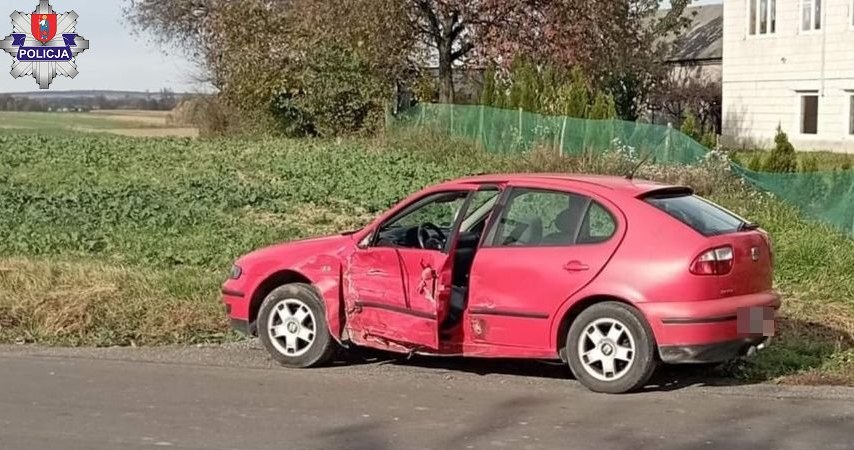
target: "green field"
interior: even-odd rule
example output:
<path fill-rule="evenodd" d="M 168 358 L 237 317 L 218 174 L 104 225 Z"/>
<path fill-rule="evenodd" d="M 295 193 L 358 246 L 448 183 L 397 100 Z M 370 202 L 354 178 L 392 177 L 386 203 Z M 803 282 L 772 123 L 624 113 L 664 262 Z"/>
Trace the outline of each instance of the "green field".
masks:
<path fill-rule="evenodd" d="M 30 112 L 10 112 L 0 111 L 0 130 L 37 130 L 41 133 L 62 133 L 71 131 L 118 134 L 120 135 L 156 137 L 161 136 L 197 136 L 197 130 L 190 128 L 173 127 L 168 122 L 168 112 L 160 111 L 138 111 L 134 110 L 122 111 L 105 111 L 86 113 Z"/>
<path fill-rule="evenodd" d="M 158 138 L 133 138 L 98 134 L 13 132 L 0 130 L 0 270 L 0 340 L 63 345 L 151 345 L 173 343 L 218 342 L 231 339 L 219 301 L 219 285 L 234 257 L 266 244 L 357 227 L 410 192 L 440 180 L 483 171 L 585 171 L 621 174 L 634 163 L 612 154 L 593 159 L 562 159 L 536 152 L 510 159 L 483 154 L 464 143 L 421 134 L 372 139 L 312 140 L 269 139 L 265 140 Z M 640 173 L 646 177 L 692 184 L 703 193 L 762 224 L 775 238 L 777 285 L 786 296 L 781 338 L 755 362 L 727 369 L 732 376 L 793 382 L 854 384 L 854 272 L 854 241 L 824 226 L 801 219 L 794 209 L 767 195 L 752 190 L 717 165 L 688 168 L 645 167 Z"/>

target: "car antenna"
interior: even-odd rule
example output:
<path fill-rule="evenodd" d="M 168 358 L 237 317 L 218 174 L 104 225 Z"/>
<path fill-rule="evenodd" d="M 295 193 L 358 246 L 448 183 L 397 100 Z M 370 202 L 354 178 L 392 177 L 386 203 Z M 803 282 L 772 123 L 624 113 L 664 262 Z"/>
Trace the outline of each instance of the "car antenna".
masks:
<path fill-rule="evenodd" d="M 653 154 L 652 152 L 647 152 L 647 153 L 632 169 L 626 176 L 626 179 L 631 180 L 633 180 L 636 173 L 640 168 L 640 167 L 646 163 Z"/>

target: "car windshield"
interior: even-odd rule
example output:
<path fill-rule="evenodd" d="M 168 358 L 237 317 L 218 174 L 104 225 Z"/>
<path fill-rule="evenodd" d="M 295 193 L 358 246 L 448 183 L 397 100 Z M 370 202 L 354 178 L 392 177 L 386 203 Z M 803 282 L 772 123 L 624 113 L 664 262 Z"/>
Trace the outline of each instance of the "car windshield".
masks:
<path fill-rule="evenodd" d="M 655 194 L 645 198 L 646 202 L 668 214 L 706 236 L 722 235 L 739 231 L 749 224 L 746 220 L 741 218 L 717 205 L 696 195 L 675 194 Z"/>

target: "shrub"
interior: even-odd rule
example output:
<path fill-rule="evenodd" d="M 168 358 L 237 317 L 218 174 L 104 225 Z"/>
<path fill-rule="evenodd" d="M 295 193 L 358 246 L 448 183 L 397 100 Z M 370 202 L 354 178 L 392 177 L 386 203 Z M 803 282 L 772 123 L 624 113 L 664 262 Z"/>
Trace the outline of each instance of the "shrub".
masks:
<path fill-rule="evenodd" d="M 782 127 L 778 126 L 777 133 L 775 137 L 775 146 L 764 165 L 764 170 L 768 172 L 795 172 L 797 169 L 797 158 L 794 147 L 789 141 L 787 134 L 782 129 Z"/>
<path fill-rule="evenodd" d="M 715 149 L 717 146 L 717 135 L 711 130 L 705 133 L 704 133 L 700 142 L 704 147 L 711 149 Z"/>
<path fill-rule="evenodd" d="M 761 151 L 754 151 L 748 165 L 748 169 L 755 172 L 759 172 L 763 170 L 765 163 Z"/>
<path fill-rule="evenodd" d="M 614 97 L 607 93 L 590 88 L 591 83 L 587 76 L 578 68 L 567 71 L 548 65 L 538 64 L 529 58 L 521 57 L 514 60 L 508 73 L 500 75 L 491 65 L 484 73 L 484 87 L 481 93 L 481 104 L 503 108 L 514 109 L 520 108 L 526 111 L 550 115 L 597 119 L 615 119 L 617 115 Z"/>
<path fill-rule="evenodd" d="M 202 135 L 224 135 L 239 127 L 236 123 L 240 117 L 217 96 L 198 96 L 183 101 L 168 115 L 167 124 L 174 126 L 192 126 L 197 127 Z"/>
<path fill-rule="evenodd" d="M 591 105 L 587 114 L 587 118 L 592 119 L 611 119 L 616 117 L 616 109 L 614 99 L 611 95 L 600 92 L 595 95 L 593 104 Z"/>
<path fill-rule="evenodd" d="M 680 128 L 680 131 L 684 134 L 699 142 L 702 138 L 702 130 L 700 126 L 697 121 L 696 117 L 688 110 Z"/>

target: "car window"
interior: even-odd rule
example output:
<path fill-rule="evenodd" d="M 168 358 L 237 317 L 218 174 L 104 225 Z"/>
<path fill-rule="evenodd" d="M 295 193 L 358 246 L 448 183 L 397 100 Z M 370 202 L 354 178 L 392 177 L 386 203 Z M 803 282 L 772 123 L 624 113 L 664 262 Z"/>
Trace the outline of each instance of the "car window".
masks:
<path fill-rule="evenodd" d="M 579 234 L 577 244 L 592 244 L 604 242 L 608 240 L 615 234 L 617 225 L 613 215 L 604 207 L 597 202 L 592 201 L 588 209 Z"/>
<path fill-rule="evenodd" d="M 467 190 L 460 192 L 454 192 L 434 194 L 416 204 L 415 208 L 405 212 L 400 216 L 385 225 L 384 228 L 405 228 L 416 227 L 425 223 L 431 223 L 441 228 L 451 229 L 457 216 L 468 194 Z"/>
<path fill-rule="evenodd" d="M 514 189 L 511 194 L 494 230 L 491 241 L 494 246 L 530 246 L 553 245 L 572 245 L 574 238 L 574 231 L 581 218 L 581 214 L 575 214 L 572 204 L 577 203 L 577 196 L 568 193 L 555 191 L 527 189 Z"/>
<path fill-rule="evenodd" d="M 487 218 L 497 202 L 500 192 L 497 188 L 482 189 L 472 194 L 472 198 L 465 217 L 461 226 L 461 231 L 466 232 L 481 232 L 485 223 Z"/>
<path fill-rule="evenodd" d="M 746 221 L 709 201 L 694 195 L 683 195 L 663 194 L 661 195 L 654 195 L 644 198 L 646 202 L 661 210 L 705 236 L 712 236 L 736 232 L 746 225 Z"/>

